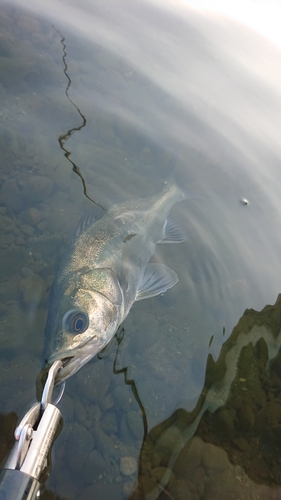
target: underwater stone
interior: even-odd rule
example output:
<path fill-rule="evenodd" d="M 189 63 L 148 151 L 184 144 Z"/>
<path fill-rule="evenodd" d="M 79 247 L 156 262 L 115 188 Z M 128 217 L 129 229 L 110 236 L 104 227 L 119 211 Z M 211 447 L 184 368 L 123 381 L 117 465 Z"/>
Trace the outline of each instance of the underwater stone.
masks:
<path fill-rule="evenodd" d="M 37 226 L 41 219 L 41 214 L 37 208 L 33 207 L 31 207 L 31 208 L 24 212 L 23 213 L 21 216 L 22 220 L 24 220 L 26 223 L 31 225 L 32 226 Z"/>
<path fill-rule="evenodd" d="M 65 468 L 59 470 L 60 486 L 60 497 L 66 499 L 76 499 L 78 496 L 78 487 L 77 476 L 70 471 L 65 460 L 64 461 Z M 47 500 L 54 500 L 52 493 L 50 498 Z M 57 450 L 59 455 L 60 449 Z M 62 454 L 63 458 L 65 459 L 64 455 Z M 48 492 L 47 495 L 48 498 Z M 45 491 L 44 494 L 45 496 Z"/>
<path fill-rule="evenodd" d="M 73 398 L 72 398 L 66 394 L 64 394 L 64 396 L 61 402 L 60 401 L 60 406 L 63 416 L 64 421 L 68 423 L 70 423 L 73 421 L 74 413 L 74 403 Z"/>
<path fill-rule="evenodd" d="M 26 258 L 26 250 L 22 247 L 18 246 L 14 246 L 4 250 L 4 251 L 0 252 L 0 281 L 4 281 L 8 279 L 12 276 L 18 274 L 23 266 Z"/>
<path fill-rule="evenodd" d="M 232 440 L 232 442 L 239 450 L 243 452 L 247 452 L 251 451 L 251 448 L 249 444 L 246 440 L 246 439 L 241 436 L 238 436 Z"/>
<path fill-rule="evenodd" d="M 13 51 L 15 42 L 14 38 L 11 33 L 6 32 L 8 33 L 4 33 L 0 34 L 0 56 L 3 57 L 8 57 L 12 56 Z M 1 16 L 2 18 L 2 14 L 1 12 Z"/>
<path fill-rule="evenodd" d="M 202 443 L 201 452 L 201 461 L 202 465 L 205 469 L 211 469 L 213 473 L 222 472 L 230 468 L 230 463 L 226 451 L 220 448 L 209 443 Z"/>
<path fill-rule="evenodd" d="M 142 352 L 147 349 L 154 345 L 159 339 L 160 335 L 159 334 L 159 325 L 152 318 L 148 317 L 146 319 L 142 319 L 137 326 L 136 331 L 132 336 L 130 343 L 131 349 L 137 352 Z"/>
<path fill-rule="evenodd" d="M 135 457 L 127 456 L 123 457 L 121 457 L 120 462 L 120 472 L 124 475 L 126 476 L 134 474 L 137 470 L 137 461 Z"/>
<path fill-rule="evenodd" d="M 106 412 L 103 416 L 101 421 L 102 429 L 109 435 L 113 434 L 117 434 L 118 430 L 118 424 L 117 419 L 115 413 L 111 412 Z"/>
<path fill-rule="evenodd" d="M 87 409 L 84 404 L 80 401 L 79 400 L 75 402 L 75 417 L 77 422 L 89 429 L 91 427 L 92 423 L 89 417 Z"/>
<path fill-rule="evenodd" d="M 83 469 L 84 464 L 88 456 L 93 449 L 95 444 L 94 438 L 90 432 L 82 426 L 76 423 L 69 428 L 68 440 L 66 444 L 66 455 L 70 457 L 69 462 L 69 466 L 74 474 L 81 473 Z"/>
<path fill-rule="evenodd" d="M 29 205 L 35 204 L 44 200 L 50 195 L 53 188 L 53 184 L 52 180 L 46 177 L 42 176 L 35 175 L 29 177 L 27 181 L 25 181 L 21 194 L 23 201 Z"/>
<path fill-rule="evenodd" d="M 200 438 L 194 437 L 186 444 L 179 456 L 173 469 L 175 474 L 179 478 L 188 479 L 192 478 L 195 471 L 200 465 L 201 457 L 201 448 L 202 446 Z M 170 457 L 171 455 L 171 449 L 170 451 Z"/>
<path fill-rule="evenodd" d="M 127 414 L 127 423 L 129 428 L 135 437 L 135 438 L 140 439 L 143 437 L 144 431 L 143 424 L 141 416 L 138 412 L 134 410 L 130 410 Z"/>
<path fill-rule="evenodd" d="M 23 224 L 21 228 L 21 230 L 25 235 L 29 236 L 33 236 L 34 232 L 34 228 L 28 224 Z"/>
<path fill-rule="evenodd" d="M 114 401 L 112 396 L 109 392 L 100 402 L 101 407 L 103 411 L 104 411 L 108 410 L 114 406 Z"/>
<path fill-rule="evenodd" d="M 125 498 L 129 498 L 131 499 L 130 495 L 133 490 L 134 486 L 135 486 L 135 482 L 134 481 L 130 481 L 123 484 L 123 493 Z"/>
<path fill-rule="evenodd" d="M 117 408 L 121 408 L 125 411 L 127 411 L 129 402 L 129 395 L 128 390 L 126 387 L 118 386 L 114 388 L 114 390 L 112 392 L 115 402 Z"/>
<path fill-rule="evenodd" d="M 56 168 L 52 169 L 50 168 L 47 173 L 48 177 L 52 180 L 57 188 L 63 192 L 68 190 L 70 186 L 71 180 L 72 170 L 70 165 L 66 162 L 60 162 L 58 166 Z"/>
<path fill-rule="evenodd" d="M 84 465 L 82 474 L 84 482 L 91 483 L 95 480 L 97 480 L 100 475 L 103 475 L 109 471 L 110 467 L 105 461 L 101 455 L 98 450 L 94 449 L 89 455 Z"/>
<path fill-rule="evenodd" d="M 18 294 L 18 279 L 15 275 L 15 277 L 8 279 L 10 280 L 3 283 L 0 283 L 0 305 L 5 311 L 5 307 L 4 303 L 10 300 L 13 300 Z"/>
<path fill-rule="evenodd" d="M 92 424 L 100 419 L 102 413 L 100 408 L 98 404 L 97 403 L 93 403 L 89 408 L 90 408 L 90 415 L 92 423 Z"/>
<path fill-rule="evenodd" d="M 34 274 L 33 270 L 31 268 L 27 267 L 24 266 L 21 270 L 22 273 L 25 279 L 26 278 Z"/>
<path fill-rule="evenodd" d="M 155 448 L 157 452 L 163 454 L 167 455 L 171 455 L 175 452 L 173 451 L 182 449 L 183 444 L 183 440 L 182 435 L 179 429 L 175 426 L 170 426 L 161 434 L 156 444 Z"/>
<path fill-rule="evenodd" d="M 59 210 L 55 210 L 50 213 L 45 222 L 46 226 L 51 233 L 55 233 L 59 232 L 61 234 L 65 234 L 72 230 L 73 232 L 73 222 L 72 211 L 67 209 L 68 208 L 64 208 Z M 40 223 L 38 227 L 42 230 L 45 225 Z M 69 202 L 67 205 L 70 206 Z"/>
<path fill-rule="evenodd" d="M 98 449 L 106 461 L 109 462 L 116 461 L 120 456 L 120 452 L 115 444 L 116 440 L 106 434 L 103 430 L 99 421 L 95 423 L 93 430 L 96 444 L 95 448 Z"/>
<path fill-rule="evenodd" d="M 187 481 L 183 479 L 174 479 L 170 481 L 169 482 L 165 489 L 169 492 L 169 496 L 174 499 L 175 498 L 178 500 L 196 500 L 200 497 L 196 494 L 194 485 L 189 481 Z"/>
<path fill-rule="evenodd" d="M 7 179 L 2 186 L 0 193 L 0 204 L 5 205 L 13 210 L 17 211 L 21 209 L 23 204 L 22 201 L 19 188 L 15 179 Z"/>
<path fill-rule="evenodd" d="M 156 483 L 153 479 L 148 476 L 144 475 L 139 475 L 138 481 L 139 487 L 139 488 L 134 491 L 130 498 L 130 500 L 140 500 L 141 498 L 145 498 L 153 500 L 157 500 L 159 497 L 159 489 Z"/>
<path fill-rule="evenodd" d="M 256 496 L 251 494 L 251 484 L 243 470 L 239 467 L 232 466 L 229 464 L 227 470 L 223 471 L 218 475 L 213 476 L 211 472 L 209 473 L 210 479 L 205 489 L 204 496 L 204 500 L 210 500 L 227 499 L 231 500 L 242 499 L 263 498 L 259 496 L 261 495 Z"/>
<path fill-rule="evenodd" d="M 23 296 L 23 300 L 26 305 L 32 304 L 38 306 L 46 290 L 46 286 L 44 280 L 37 274 L 32 274 L 27 277 L 20 282 L 20 288 L 22 292 Z"/>
<path fill-rule="evenodd" d="M 107 374 L 103 364 L 101 363 L 95 363 L 92 365 L 85 365 L 84 369 L 78 373 L 76 378 L 77 388 L 83 395 L 83 398 L 87 399 L 90 403 L 97 402 L 100 404 L 108 390 L 110 381 Z M 95 384 L 93 384 L 93 380 L 95 380 Z"/>
<path fill-rule="evenodd" d="M 256 416 L 253 408 L 249 403 L 244 400 L 243 403 L 238 411 L 238 417 L 239 427 L 244 431 L 248 432 L 254 425 Z"/>
<path fill-rule="evenodd" d="M 159 483 L 165 487 L 169 480 L 170 481 L 174 479 L 174 474 L 171 469 L 164 467 L 157 467 L 151 471 L 151 477 L 156 480 L 157 483 Z"/>
<path fill-rule="evenodd" d="M 99 482 L 98 484 L 93 484 L 87 488 L 82 492 L 78 498 L 78 500 L 91 500 L 95 499 L 116 500 L 123 500 L 124 498 L 121 490 L 122 486 L 115 483 L 113 484 Z"/>

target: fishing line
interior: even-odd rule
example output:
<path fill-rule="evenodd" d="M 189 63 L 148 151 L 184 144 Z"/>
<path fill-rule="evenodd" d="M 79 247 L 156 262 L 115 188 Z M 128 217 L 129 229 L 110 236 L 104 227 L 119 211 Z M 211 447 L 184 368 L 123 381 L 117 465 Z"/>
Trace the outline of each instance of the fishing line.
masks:
<path fill-rule="evenodd" d="M 68 92 L 71 85 L 71 80 L 68 74 L 67 70 L 66 55 L 67 57 L 65 39 L 57 29 L 53 25 L 53 27 L 60 37 L 60 42 L 63 48 L 63 56 L 62 58 L 64 66 L 64 70 L 63 71 L 68 81 L 67 86 L 65 92 L 67 98 L 70 102 L 75 108 L 80 116 L 82 120 L 82 124 L 80 126 L 69 129 L 66 134 L 61 134 L 58 139 L 60 147 L 64 153 L 65 158 L 72 164 L 72 169 L 80 178 L 82 182 L 84 194 L 90 201 L 101 208 L 105 211 L 105 208 L 95 201 L 87 194 L 87 190 L 85 181 L 82 175 L 78 166 L 72 161 L 71 157 L 71 152 L 66 149 L 65 144 L 69 138 L 73 135 L 74 132 L 79 131 L 86 126 L 87 120 L 78 107 L 71 99 Z"/>

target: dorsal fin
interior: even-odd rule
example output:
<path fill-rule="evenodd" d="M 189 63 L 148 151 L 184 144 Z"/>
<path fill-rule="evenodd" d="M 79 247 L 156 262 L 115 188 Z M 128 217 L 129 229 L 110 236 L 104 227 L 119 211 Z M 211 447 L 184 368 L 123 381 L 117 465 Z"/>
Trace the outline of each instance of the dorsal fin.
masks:
<path fill-rule="evenodd" d="M 82 214 L 74 233 L 74 239 L 76 239 L 90 226 L 96 222 L 102 217 L 103 213 L 99 211 L 93 212 L 89 212 L 85 210 Z"/>

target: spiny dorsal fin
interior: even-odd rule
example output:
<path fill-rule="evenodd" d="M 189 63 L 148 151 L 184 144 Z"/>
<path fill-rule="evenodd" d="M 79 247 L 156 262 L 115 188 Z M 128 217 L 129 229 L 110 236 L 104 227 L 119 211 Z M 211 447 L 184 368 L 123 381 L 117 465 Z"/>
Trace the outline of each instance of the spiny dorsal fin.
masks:
<path fill-rule="evenodd" d="M 97 211 L 93 213 L 85 210 L 82 214 L 77 226 L 75 230 L 74 237 L 76 240 L 86 229 L 87 231 L 88 227 L 95 223 L 96 221 L 100 219 L 103 214 L 102 212 L 101 214 Z"/>

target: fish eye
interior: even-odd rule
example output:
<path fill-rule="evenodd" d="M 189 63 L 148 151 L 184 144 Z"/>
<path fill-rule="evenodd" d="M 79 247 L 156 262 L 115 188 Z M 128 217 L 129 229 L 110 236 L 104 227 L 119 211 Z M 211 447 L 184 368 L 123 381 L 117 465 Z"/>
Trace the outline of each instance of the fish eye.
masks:
<path fill-rule="evenodd" d="M 78 334 L 85 332 L 88 327 L 89 323 L 88 315 L 83 311 L 75 309 L 73 309 L 65 313 L 62 320 L 62 325 L 64 330 L 75 335 Z"/>

